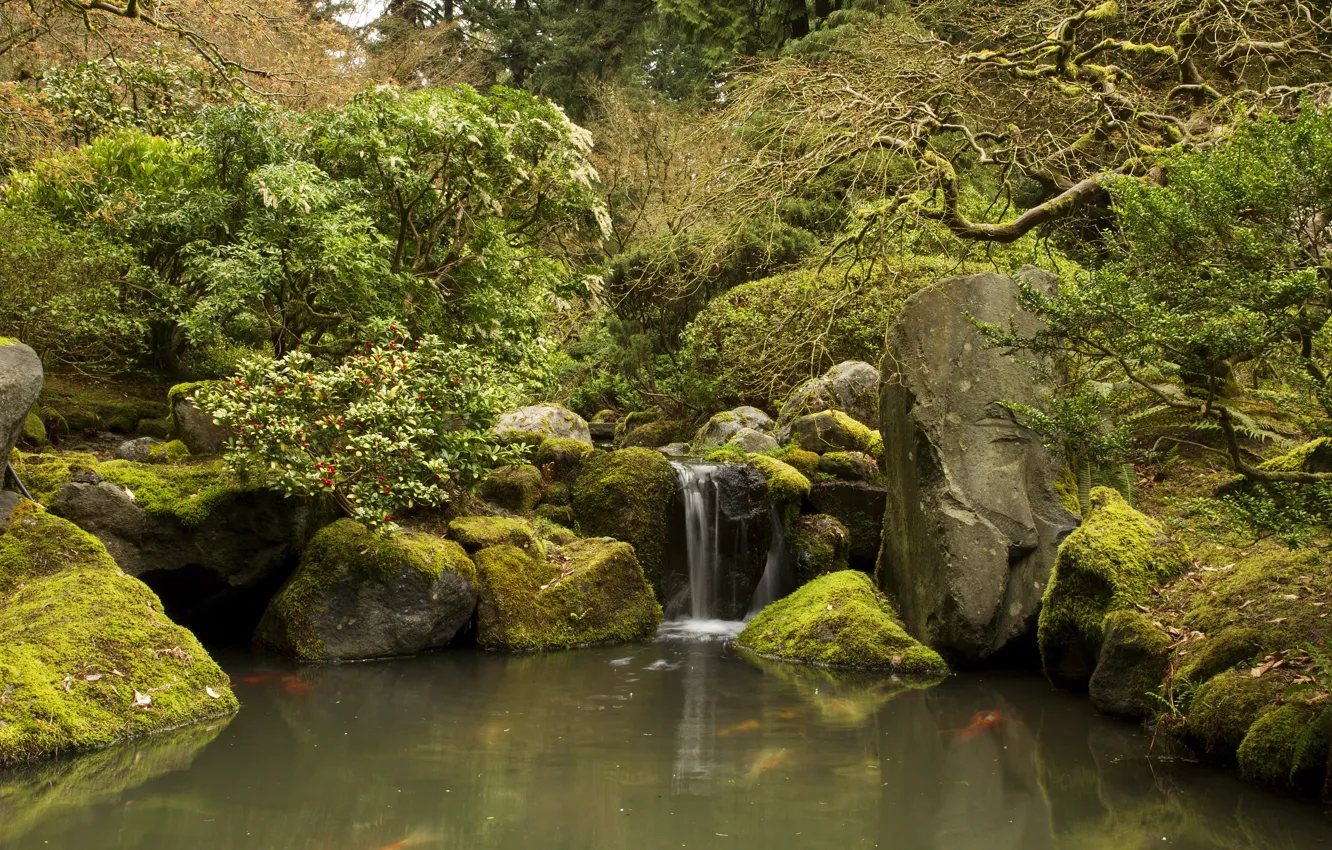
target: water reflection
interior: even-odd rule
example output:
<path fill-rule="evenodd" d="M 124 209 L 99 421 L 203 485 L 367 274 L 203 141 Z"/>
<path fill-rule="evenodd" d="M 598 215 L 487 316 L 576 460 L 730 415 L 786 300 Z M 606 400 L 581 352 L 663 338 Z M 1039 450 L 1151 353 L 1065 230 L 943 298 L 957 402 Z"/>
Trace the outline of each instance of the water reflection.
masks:
<path fill-rule="evenodd" d="M 379 850 L 388 847 L 586 850 L 590 848 L 738 847 L 771 850 L 865 847 L 1006 850 L 1052 848 L 1332 848 L 1329 825 L 1311 806 L 1271 795 L 1206 768 L 1145 758 L 1150 738 L 1135 727 L 1096 717 L 1084 700 L 1058 694 L 1034 678 L 957 677 L 927 689 L 894 680 L 746 661 L 714 640 L 669 640 L 641 646 L 528 656 L 452 653 L 397 662 L 288 671 L 260 670 L 243 658 L 229 663 L 246 707 L 228 727 L 116 750 L 20 773 L 0 774 L 0 847 Z"/>

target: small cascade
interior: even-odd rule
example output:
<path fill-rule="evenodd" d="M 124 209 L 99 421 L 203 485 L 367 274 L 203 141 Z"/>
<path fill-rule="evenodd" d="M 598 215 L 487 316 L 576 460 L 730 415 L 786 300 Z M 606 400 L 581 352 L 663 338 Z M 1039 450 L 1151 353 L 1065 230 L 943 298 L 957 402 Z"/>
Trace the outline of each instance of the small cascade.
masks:
<path fill-rule="evenodd" d="M 719 518 L 720 502 L 715 477 L 718 467 L 714 465 L 673 462 L 679 478 L 685 513 L 685 528 L 690 600 L 690 616 L 694 619 L 707 619 L 712 616 L 714 594 L 720 562 Z"/>
<path fill-rule="evenodd" d="M 787 536 L 779 506 L 774 502 L 770 508 L 773 528 L 763 574 L 755 591 L 749 612 L 749 617 L 754 616 L 766 606 L 788 594 L 794 589 L 795 579 L 794 555 Z"/>

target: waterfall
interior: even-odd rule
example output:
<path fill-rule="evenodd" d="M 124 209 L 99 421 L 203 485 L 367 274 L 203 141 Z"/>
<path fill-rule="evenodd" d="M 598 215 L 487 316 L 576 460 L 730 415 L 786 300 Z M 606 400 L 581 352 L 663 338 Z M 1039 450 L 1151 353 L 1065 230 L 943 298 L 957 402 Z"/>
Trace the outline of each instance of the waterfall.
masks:
<path fill-rule="evenodd" d="M 769 604 L 784 596 L 792 590 L 795 581 L 794 570 L 794 558 L 787 537 L 781 511 L 775 501 L 771 507 L 772 526 L 773 530 L 763 574 L 755 591 L 749 612 L 751 618 Z"/>
<path fill-rule="evenodd" d="M 717 583 L 717 571 L 721 560 L 719 526 L 720 501 L 715 477 L 718 467 L 714 465 L 673 462 L 679 478 L 684 505 L 688 575 L 690 591 L 690 616 L 695 619 L 709 619 L 712 615 L 714 590 Z"/>

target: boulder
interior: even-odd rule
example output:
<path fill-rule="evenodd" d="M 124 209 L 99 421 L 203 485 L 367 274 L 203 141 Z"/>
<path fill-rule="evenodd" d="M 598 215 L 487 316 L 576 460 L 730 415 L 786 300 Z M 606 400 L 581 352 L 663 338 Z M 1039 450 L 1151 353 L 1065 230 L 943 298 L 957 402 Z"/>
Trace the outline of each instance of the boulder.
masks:
<path fill-rule="evenodd" d="M 170 408 L 172 435 L 184 443 L 192 454 L 205 455 L 222 453 L 233 433 L 231 429 L 216 422 L 211 414 L 204 411 L 193 400 L 195 391 L 205 386 L 207 381 L 175 385 L 168 391 L 168 404 Z"/>
<path fill-rule="evenodd" d="M 4 698 L 0 700 L 0 766 L 45 756 L 103 747 L 123 739 L 150 734 L 234 712 L 239 707 L 227 677 L 190 632 L 169 620 L 158 598 L 142 582 L 124 574 L 96 538 L 26 499 L 16 508 L 9 526 L 0 537 L 0 674 Z"/>
<path fill-rule="evenodd" d="M 902 626 L 891 603 L 877 591 L 868 575 L 845 569 L 816 578 L 788 596 L 764 608 L 737 637 L 736 645 L 766 658 L 843 668 L 882 669 L 905 675 L 945 676 L 949 669 L 937 653 L 913 639 Z"/>
<path fill-rule="evenodd" d="M 848 361 L 836 365 L 821 377 L 809 380 L 795 389 L 781 409 L 776 425 L 779 430 L 788 427 L 796 418 L 827 410 L 840 410 L 869 428 L 879 428 L 879 396 L 880 374 L 878 369 L 866 362 Z"/>
<path fill-rule="evenodd" d="M 1309 705 L 1305 700 L 1292 700 L 1264 714 L 1250 726 L 1237 750 L 1236 757 L 1241 774 L 1247 779 L 1273 787 L 1293 790 L 1311 795 L 1320 791 L 1326 779 L 1329 748 L 1329 734 L 1332 730 L 1332 712 L 1320 705 Z"/>
<path fill-rule="evenodd" d="M 729 411 L 716 414 L 697 430 L 693 439 L 694 452 L 704 454 L 729 442 L 735 434 L 743 429 L 748 429 L 763 434 L 769 434 L 773 429 L 775 423 L 762 410 L 748 406 L 742 406 Z"/>
<path fill-rule="evenodd" d="M 765 453 L 777 449 L 779 444 L 771 435 L 749 428 L 741 428 L 728 439 L 725 445 L 734 447 L 746 453 Z"/>
<path fill-rule="evenodd" d="M 485 516 L 466 516 L 455 519 L 449 523 L 449 533 L 452 539 L 457 540 L 467 552 L 474 553 L 485 548 L 501 545 L 508 545 L 532 551 L 538 550 L 538 541 L 532 524 L 525 520 L 513 518 Z"/>
<path fill-rule="evenodd" d="M 1157 523 L 1131 507 L 1115 490 L 1099 486 L 1091 491 L 1090 507 L 1080 527 L 1069 535 L 1060 548 L 1043 598 L 1038 627 L 1039 648 L 1047 677 L 1058 686 L 1085 688 L 1100 656 L 1105 616 L 1112 611 L 1130 610 L 1147 602 L 1154 587 L 1185 569 L 1190 562 L 1186 548 L 1171 542 Z"/>
<path fill-rule="evenodd" d="M 768 455 L 750 453 L 744 456 L 744 462 L 758 471 L 766 481 L 772 501 L 785 505 L 798 505 L 811 493 L 811 484 L 808 478 L 791 466 L 783 461 Z"/>
<path fill-rule="evenodd" d="M 497 435 L 510 439 L 529 440 L 535 445 L 539 445 L 542 440 L 553 437 L 576 440 L 591 446 L 592 440 L 587 422 L 575 413 L 561 406 L 553 404 L 543 404 L 524 407 L 501 416 L 492 430 Z"/>
<path fill-rule="evenodd" d="M 161 441 L 150 437 L 139 437 L 119 444 L 114 452 L 117 459 L 134 462 L 147 462 L 154 447 L 166 445 Z"/>
<path fill-rule="evenodd" d="M 848 481 L 869 482 L 878 478 L 878 465 L 874 458 L 862 452 L 851 451 L 849 452 L 829 452 L 821 457 L 819 463 L 819 471 L 839 479 Z"/>
<path fill-rule="evenodd" d="M 638 562 L 651 585 L 660 593 L 663 585 L 663 552 L 678 480 L 670 462 L 660 453 L 652 449 L 638 447 L 593 455 L 584 464 L 572 490 L 574 513 L 581 533 L 590 537 L 610 537 L 633 545 Z"/>
<path fill-rule="evenodd" d="M 849 568 L 850 541 L 848 532 L 843 524 L 833 517 L 823 514 L 813 514 L 799 517 L 794 526 L 790 539 L 791 548 L 795 555 L 797 585 L 803 585 L 821 575 Z"/>
<path fill-rule="evenodd" d="M 551 559 L 506 544 L 483 549 L 475 556 L 480 585 L 477 624 L 477 644 L 487 649 L 536 650 L 650 639 L 661 622 L 661 610 L 629 544 L 605 539 L 576 540 L 561 547 Z"/>
<path fill-rule="evenodd" d="M 34 412 L 28 412 L 24 422 L 21 437 L 23 444 L 30 447 L 42 447 L 49 444 L 48 434 L 42 419 Z"/>
<path fill-rule="evenodd" d="M 875 457 L 882 455 L 883 445 L 879 434 L 843 412 L 838 410 L 829 410 L 796 418 L 784 431 L 779 431 L 778 436 L 783 442 L 790 441 L 799 448 L 816 453 L 856 451 Z"/>
<path fill-rule="evenodd" d="M 572 481 L 577 475 L 582 463 L 594 450 L 590 445 L 581 441 L 564 438 L 548 438 L 540 444 L 535 457 L 535 462 L 538 467 L 549 470 L 555 481 L 565 483 Z"/>
<path fill-rule="evenodd" d="M 40 393 L 43 385 L 43 371 L 41 362 L 34 350 L 27 345 L 10 340 L 0 339 L 0 440 L 4 440 L 2 457 L 8 459 L 15 445 L 24 434 L 30 412 Z"/>
<path fill-rule="evenodd" d="M 1274 676 L 1252 677 L 1249 671 L 1227 671 L 1211 679 L 1197 688 L 1189 702 L 1189 710 L 1182 727 L 1185 736 L 1198 745 L 1205 756 L 1221 761 L 1232 761 L 1254 722 L 1276 708 L 1287 685 L 1282 679 Z"/>
<path fill-rule="evenodd" d="M 1172 642 L 1170 636 L 1138 611 L 1123 610 L 1110 613 L 1103 621 L 1104 636 L 1095 670 L 1089 682 L 1090 698 L 1099 711 L 1106 714 L 1137 719 L 1151 717 L 1160 706 L 1152 695 L 1159 691 L 1169 665 L 1168 647 Z"/>
<path fill-rule="evenodd" d="M 888 496 L 878 576 L 882 587 L 896 596 L 909 631 L 946 655 L 974 663 L 1032 632 L 1059 544 L 1078 522 L 1063 506 L 1053 486 L 1060 466 L 1037 434 L 1019 423 L 1004 403 L 1042 405 L 1046 389 L 1027 362 L 990 346 L 970 317 L 1032 335 L 1040 321 L 1018 305 L 1018 283 L 1003 275 L 984 274 L 948 279 L 910 296 L 893 326 L 884 359 L 880 413 Z M 1023 271 L 1036 285 L 1053 290 L 1054 277 L 1036 270 Z"/>
<path fill-rule="evenodd" d="M 817 478 L 820 471 L 821 458 L 817 453 L 811 452 L 791 444 L 773 455 L 790 466 L 812 481 Z"/>
<path fill-rule="evenodd" d="M 620 440 L 620 447 L 635 447 L 658 448 L 665 445 L 688 440 L 694 432 L 691 422 L 684 420 L 668 420 L 663 419 L 641 424 L 630 431 Z"/>
<path fill-rule="evenodd" d="M 822 481 L 811 487 L 808 500 L 816 512 L 834 517 L 846 528 L 849 535 L 850 556 L 857 565 L 870 570 L 879 554 L 887 499 L 887 488 L 862 482 Z"/>
<path fill-rule="evenodd" d="M 478 487 L 478 493 L 488 502 L 512 513 L 530 513 L 539 500 L 543 485 L 542 471 L 528 463 L 501 467 L 491 471 Z"/>
<path fill-rule="evenodd" d="M 458 543 L 425 533 L 379 534 L 352 520 L 345 518 L 321 530 L 309 543 L 294 574 L 271 601 L 254 634 L 256 648 L 308 663 L 409 655 L 445 646 L 470 622 L 477 603 L 475 566 Z"/>

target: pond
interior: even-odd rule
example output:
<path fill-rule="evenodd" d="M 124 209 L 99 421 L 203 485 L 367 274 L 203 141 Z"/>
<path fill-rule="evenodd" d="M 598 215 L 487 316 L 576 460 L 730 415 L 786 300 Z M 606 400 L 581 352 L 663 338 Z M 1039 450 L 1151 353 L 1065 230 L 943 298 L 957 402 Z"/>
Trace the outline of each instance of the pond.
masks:
<path fill-rule="evenodd" d="M 1099 717 L 1085 699 L 1060 693 L 1031 674 L 964 674 L 923 690 L 889 680 L 749 661 L 723 645 L 727 628 L 669 628 L 651 644 L 522 656 L 456 651 L 397 661 L 292 670 L 243 656 L 223 657 L 245 707 L 233 720 L 0 775 L 0 848 L 198 848 L 204 850 L 365 850 L 448 848 L 587 850 L 591 848 L 936 848 L 940 850 L 1072 848 L 1332 848 L 1332 823 L 1312 805 L 1265 792 L 1218 770 L 1169 759 L 1166 748 L 1137 726 Z"/>

